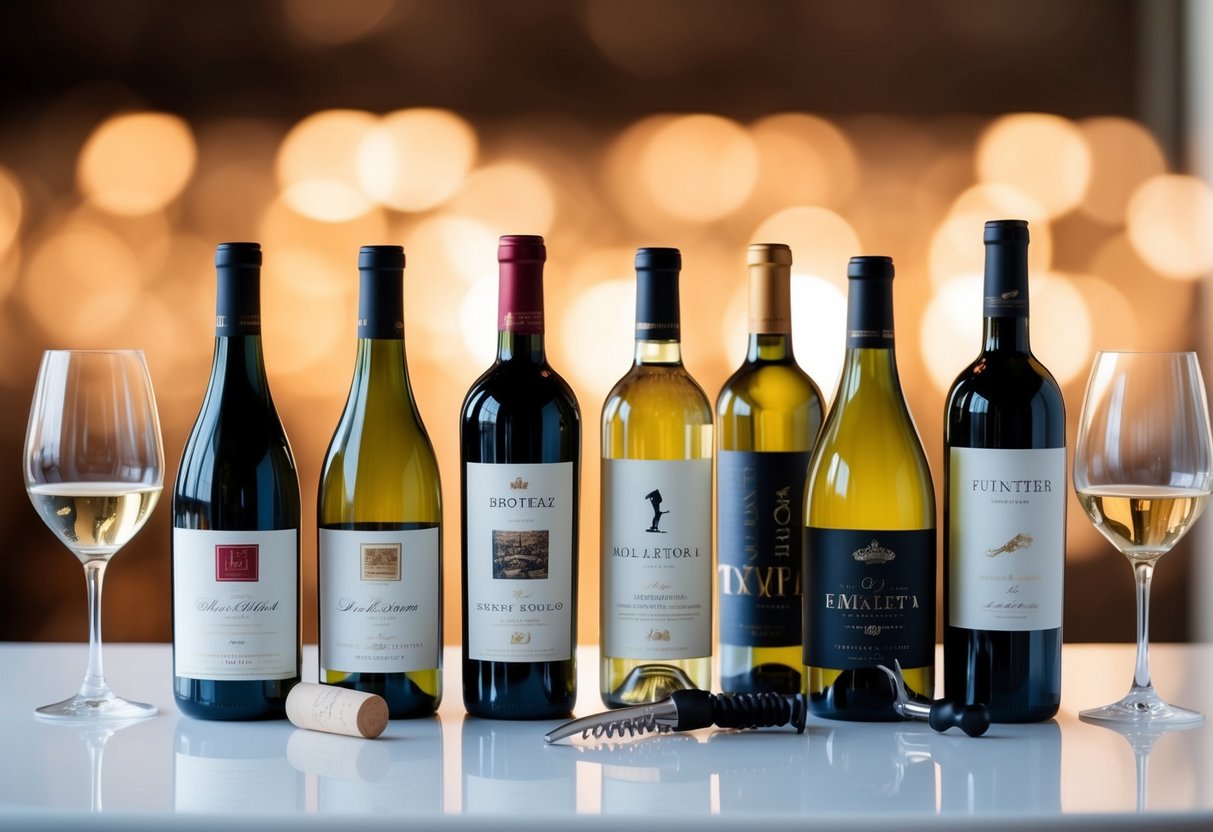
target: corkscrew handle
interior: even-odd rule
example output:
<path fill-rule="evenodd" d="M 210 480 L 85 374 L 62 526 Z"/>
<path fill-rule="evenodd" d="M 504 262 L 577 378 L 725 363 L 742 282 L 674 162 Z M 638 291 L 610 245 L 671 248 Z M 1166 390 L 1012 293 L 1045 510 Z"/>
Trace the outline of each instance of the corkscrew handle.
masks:
<path fill-rule="evenodd" d="M 931 706 L 928 718 L 930 727 L 939 732 L 943 732 L 954 726 L 959 728 L 967 735 L 973 737 L 981 736 L 988 730 L 991 721 L 987 707 L 980 703 L 968 705 L 950 700 L 937 700 Z"/>
<path fill-rule="evenodd" d="M 747 729 L 793 725 L 799 734 L 804 731 L 807 712 L 807 701 L 803 695 L 789 696 L 773 693 L 731 694 L 715 694 L 695 688 L 673 692 L 671 699 L 679 716 L 673 730 L 684 731 L 713 726 L 725 728 Z"/>

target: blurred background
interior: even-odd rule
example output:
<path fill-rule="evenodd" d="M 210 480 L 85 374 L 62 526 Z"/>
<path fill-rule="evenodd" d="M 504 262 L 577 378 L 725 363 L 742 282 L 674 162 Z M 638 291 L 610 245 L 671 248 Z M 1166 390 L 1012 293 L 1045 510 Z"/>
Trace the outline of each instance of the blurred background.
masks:
<path fill-rule="evenodd" d="M 81 566 L 45 529 L 24 495 L 20 448 L 41 350 L 122 345 L 146 350 L 159 400 L 169 470 L 165 496 L 148 525 L 114 562 L 106 588 L 106 640 L 166 641 L 171 637 L 168 489 L 205 388 L 213 343 L 213 246 L 222 240 L 259 240 L 264 248 L 263 315 L 268 374 L 298 460 L 304 497 L 304 639 L 315 641 L 315 495 L 320 463 L 346 395 L 354 357 L 358 245 L 404 244 L 407 354 L 416 397 L 439 455 L 445 489 L 446 641 L 459 643 L 458 409 L 466 389 L 494 357 L 497 235 L 539 233 L 548 239 L 546 295 L 550 361 L 576 388 L 585 421 L 580 641 L 595 643 L 598 631 L 598 419 L 605 394 L 631 363 L 634 247 L 648 244 L 682 247 L 686 365 L 713 398 L 746 349 L 744 248 L 751 241 L 785 241 L 793 247 L 797 358 L 830 395 L 843 358 L 846 258 L 859 252 L 893 255 L 901 378 L 940 487 L 943 394 L 979 347 L 983 221 L 1006 216 L 1031 221 L 1033 346 L 1066 392 L 1072 446 L 1087 370 L 1097 348 L 1201 349 L 1211 310 L 1203 280 L 1213 267 L 1213 199 L 1207 129 L 1213 92 L 1213 17 L 1202 0 L 854 0 L 513 0 L 265 0 L 257 3 L 45 0 L 0 4 L 0 538 L 0 640 L 85 640 L 87 628 Z M 1065 628 L 1068 641 L 1132 640 L 1133 593 L 1129 567 L 1089 525 L 1070 496 Z M 1198 639 L 1213 631 L 1199 616 L 1210 544 L 1193 535 L 1167 557 L 1155 579 L 1154 640 Z"/>

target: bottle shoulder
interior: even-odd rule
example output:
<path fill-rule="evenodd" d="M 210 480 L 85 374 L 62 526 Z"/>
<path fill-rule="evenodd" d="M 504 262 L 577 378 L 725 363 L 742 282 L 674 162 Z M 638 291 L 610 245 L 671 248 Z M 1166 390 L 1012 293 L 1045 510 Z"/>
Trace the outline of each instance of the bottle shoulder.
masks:
<path fill-rule="evenodd" d="M 575 421 L 580 421 L 580 407 L 572 387 L 546 363 L 534 364 L 519 362 L 498 362 L 487 369 L 470 387 L 464 399 L 461 412 L 464 421 L 475 421 L 487 415 L 518 418 L 552 409 Z"/>
<path fill-rule="evenodd" d="M 712 406 L 703 388 L 682 365 L 653 365 L 637 364 L 615 384 L 605 400 L 603 411 L 604 420 L 625 415 L 632 410 L 640 410 L 681 415 L 690 424 L 711 424 L 713 416 Z"/>
<path fill-rule="evenodd" d="M 804 408 L 820 407 L 823 399 L 820 389 L 808 374 L 794 362 L 751 362 L 747 361 L 726 380 L 716 400 L 716 414 L 723 418 L 737 410 L 750 411 L 794 411 Z"/>
<path fill-rule="evenodd" d="M 1065 444 L 1065 404 L 1062 390 L 1050 372 L 1032 354 L 1015 354 L 983 353 L 958 376 L 945 399 L 945 444 L 975 447 L 1059 447 Z"/>

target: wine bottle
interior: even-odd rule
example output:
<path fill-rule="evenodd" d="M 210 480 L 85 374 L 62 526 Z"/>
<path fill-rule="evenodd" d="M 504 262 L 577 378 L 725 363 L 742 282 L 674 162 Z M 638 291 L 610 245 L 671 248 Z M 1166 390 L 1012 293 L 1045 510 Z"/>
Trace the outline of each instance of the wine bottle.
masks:
<path fill-rule="evenodd" d="M 1029 235 L 1026 221 L 997 220 L 985 223 L 984 330 L 982 352 L 956 379 L 947 397 L 945 430 L 944 577 L 945 590 L 944 687 L 947 698 L 987 704 L 993 722 L 1024 722 L 1048 719 L 1057 713 L 1060 701 L 1066 485 L 1065 418 L 1062 390 L 1030 350 L 1027 256 Z"/>
<path fill-rule="evenodd" d="M 548 364 L 544 346 L 543 273 L 546 252 L 542 236 L 503 236 L 499 243 L 499 348 L 494 364 L 472 385 L 463 403 L 461 423 L 462 618 L 464 635 L 462 670 L 464 704 L 470 714 L 489 718 L 532 719 L 563 717 L 571 713 L 576 700 L 576 645 L 581 426 L 579 407 L 571 388 Z"/>
<path fill-rule="evenodd" d="M 932 479 L 921 442 L 901 389 L 895 360 L 892 293 L 893 263 L 888 257 L 853 257 L 848 266 L 849 287 L 846 353 L 838 389 L 810 464 L 805 514 L 807 519 L 804 660 L 807 666 L 811 713 L 828 718 L 862 720 L 894 720 L 889 680 L 878 667 L 900 665 L 910 695 L 933 696 L 936 556 L 935 505 Z"/>
<path fill-rule="evenodd" d="M 802 658 L 802 583 L 804 490 L 810 454 L 823 421 L 823 400 L 816 383 L 797 365 L 792 348 L 790 288 L 791 249 L 782 243 L 749 245 L 747 260 L 750 274 L 749 346 L 744 364 L 725 382 L 717 401 L 717 581 L 721 688 L 729 693 L 770 692 L 793 694 L 804 692 L 805 679 Z"/>
<path fill-rule="evenodd" d="M 678 284 L 682 256 L 676 248 L 640 248 L 636 254 L 637 285 L 634 365 L 607 395 L 602 415 L 601 524 L 601 696 L 608 708 L 656 701 L 681 688 L 709 688 L 711 673 L 712 534 L 712 408 L 704 392 L 682 365 Z"/>
<path fill-rule="evenodd" d="M 360 284 L 357 351 L 351 389 L 321 468 L 318 502 L 319 681 L 379 695 L 386 700 L 391 718 L 432 715 L 441 700 L 441 491 L 437 461 L 412 394 L 405 357 L 402 294 L 403 249 L 398 246 L 363 246 L 359 255 Z"/>
<path fill-rule="evenodd" d="M 272 401 L 265 370 L 260 327 L 260 246 L 255 243 L 222 243 L 216 251 L 217 285 L 216 336 L 212 368 L 205 397 L 184 449 L 172 499 L 173 530 L 172 545 L 174 693 L 178 707 L 187 716 L 223 720 L 283 718 L 287 693 L 300 678 L 300 496 L 297 470 L 285 432 Z"/>

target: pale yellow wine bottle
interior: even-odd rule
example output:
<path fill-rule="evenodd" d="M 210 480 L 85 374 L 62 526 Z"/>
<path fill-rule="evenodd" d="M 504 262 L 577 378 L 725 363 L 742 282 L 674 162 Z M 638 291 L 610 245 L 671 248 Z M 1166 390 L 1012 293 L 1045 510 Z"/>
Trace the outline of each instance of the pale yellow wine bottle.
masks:
<path fill-rule="evenodd" d="M 601 590 L 601 691 L 604 704 L 612 707 L 657 701 L 682 688 L 709 688 L 711 672 L 712 543 L 712 408 L 703 390 L 686 371 L 681 360 L 678 280 L 682 260 L 676 248 L 641 248 L 636 253 L 637 288 L 635 365 L 613 388 L 604 405 L 602 419 Z"/>
<path fill-rule="evenodd" d="M 891 258 L 855 257 L 850 260 L 846 356 L 838 390 L 810 464 L 806 513 L 805 660 L 812 713 L 838 719 L 893 720 L 890 683 L 877 664 L 892 668 L 898 661 L 911 694 L 929 697 L 933 695 L 936 554 L 935 505 L 931 474 L 899 381 L 894 350 Z"/>
<path fill-rule="evenodd" d="M 437 461 L 412 393 L 405 360 L 402 302 L 403 249 L 398 246 L 363 246 L 359 254 L 360 288 L 357 356 L 348 399 L 322 465 L 318 498 L 319 680 L 323 683 L 379 694 L 387 701 L 391 718 L 426 716 L 436 711 L 441 699 L 442 601 L 441 578 L 441 491 Z"/>
<path fill-rule="evenodd" d="M 721 689 L 732 694 L 768 691 L 791 695 L 804 692 L 805 678 L 802 656 L 802 585 L 804 488 L 810 455 L 823 421 L 823 399 L 817 386 L 796 362 L 792 346 L 790 285 L 792 252 L 785 244 L 753 244 L 747 251 L 750 286 L 748 353 L 744 362 L 723 386 L 717 401 L 717 597 L 719 613 L 719 656 Z"/>

